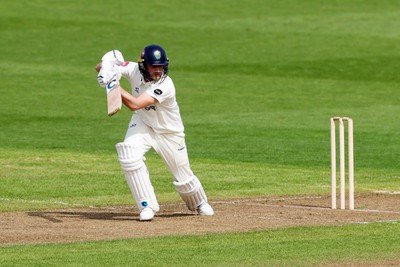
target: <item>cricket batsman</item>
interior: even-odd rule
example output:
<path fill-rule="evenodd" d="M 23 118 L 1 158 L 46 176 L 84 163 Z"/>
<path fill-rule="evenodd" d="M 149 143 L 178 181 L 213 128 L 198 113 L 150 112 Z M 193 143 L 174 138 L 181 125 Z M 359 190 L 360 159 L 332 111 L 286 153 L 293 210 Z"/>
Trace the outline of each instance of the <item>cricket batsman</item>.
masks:
<path fill-rule="evenodd" d="M 113 80 L 118 82 L 122 76 L 129 81 L 132 93 L 129 93 L 120 86 L 118 88 L 121 93 L 122 103 L 134 113 L 131 119 L 123 142 L 116 144 L 119 161 L 126 180 L 140 213 L 139 220 L 144 221 L 152 220 L 159 209 L 159 204 L 156 197 L 145 162 L 145 155 L 152 147 L 165 163 L 174 178 L 173 185 L 190 211 L 197 211 L 198 215 L 210 216 L 214 215 L 214 210 L 208 203 L 207 196 L 199 179 L 193 172 L 190 166 L 185 140 L 184 127 L 176 97 L 175 87 L 173 81 L 168 75 L 169 60 L 164 49 L 158 45 L 148 45 L 143 50 L 139 62 L 125 62 L 121 53 L 117 50 L 113 50 L 106 53 L 96 68 L 99 73 L 97 78 L 100 86 L 105 87 Z"/>

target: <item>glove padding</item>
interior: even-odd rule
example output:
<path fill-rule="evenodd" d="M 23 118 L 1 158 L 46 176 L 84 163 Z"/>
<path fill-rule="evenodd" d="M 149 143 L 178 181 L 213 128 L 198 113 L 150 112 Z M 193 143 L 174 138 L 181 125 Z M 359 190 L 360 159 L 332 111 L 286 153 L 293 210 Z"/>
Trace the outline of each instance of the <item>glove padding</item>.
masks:
<path fill-rule="evenodd" d="M 109 82 L 113 80 L 115 78 L 118 83 L 121 77 L 121 73 L 118 68 L 119 67 L 108 62 L 103 62 L 102 65 L 102 67 L 97 77 L 98 82 L 101 87 L 105 88 Z"/>
<path fill-rule="evenodd" d="M 113 65 L 120 65 L 125 62 L 122 53 L 118 50 L 112 50 L 108 52 L 102 57 L 102 63 L 110 63 Z"/>

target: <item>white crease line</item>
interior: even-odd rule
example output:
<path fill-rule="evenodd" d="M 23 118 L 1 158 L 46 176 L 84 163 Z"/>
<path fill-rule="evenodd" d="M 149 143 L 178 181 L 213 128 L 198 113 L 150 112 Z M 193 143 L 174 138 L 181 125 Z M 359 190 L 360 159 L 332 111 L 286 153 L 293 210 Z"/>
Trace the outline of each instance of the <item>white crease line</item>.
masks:
<path fill-rule="evenodd" d="M 395 191 L 381 190 L 377 190 L 372 192 L 380 194 L 397 195 L 400 195 L 400 191 Z"/>
<path fill-rule="evenodd" d="M 329 210 L 334 210 L 329 207 L 318 207 L 314 206 L 288 205 L 271 204 L 255 203 L 249 203 L 248 201 L 244 202 L 238 200 L 236 201 L 216 201 L 211 203 L 222 204 L 237 204 L 253 206 L 258 206 L 279 207 L 291 208 L 308 209 Z M 343 209 L 336 209 L 336 211 L 358 212 L 371 213 L 381 213 L 396 214 L 400 214 L 400 212 L 383 210 L 372 210 L 362 209 L 364 210 L 358 209 L 353 210 Z M 269 201 L 272 199 L 258 199 L 266 201 L 265 200 Z"/>
<path fill-rule="evenodd" d="M 211 201 L 212 203 L 221 204 L 238 204 L 254 206 L 280 207 L 291 208 L 309 209 L 328 210 L 332 210 L 331 208 L 327 207 L 304 206 L 296 205 L 278 205 L 258 203 L 252 203 L 248 201 L 232 200 L 234 201 Z M 69 203 L 60 201 L 54 201 L 32 200 L 17 199 L 7 198 L 0 198 L 0 201 L 15 201 L 27 203 L 37 203 L 58 204 L 68 206 L 74 206 L 85 207 L 93 208 L 104 209 L 104 207 L 97 207 L 92 205 L 88 206 L 80 204 Z M 380 210 L 362 210 L 358 209 L 351 211 L 346 209 L 342 210 L 337 208 L 337 211 L 359 212 L 372 213 L 381 213 L 396 214 L 400 214 L 400 212 Z M 254 199 L 254 201 L 265 201 L 288 200 L 313 199 L 318 199 L 322 197 L 315 196 L 317 197 L 298 197 L 288 198 L 266 199 Z M 108 207 L 105 209 L 113 209 L 117 210 L 122 208 Z"/>
<path fill-rule="evenodd" d="M 280 201 L 293 200 L 312 199 L 320 199 L 323 197 L 319 196 L 308 196 L 306 197 L 295 197 L 281 198 L 277 198 L 259 199 L 252 199 L 243 201 L 239 200 L 225 201 L 212 201 L 212 203 L 223 204 L 235 204 L 240 203 L 242 204 L 246 202 L 257 201 Z"/>
<path fill-rule="evenodd" d="M 83 205 L 70 203 L 59 201 L 54 201 L 36 200 L 28 200 L 20 199 L 4 198 L 0 198 L 0 201 L 14 201 L 26 203 L 39 203 L 54 204 L 58 204 L 71 206 L 81 206 Z"/>

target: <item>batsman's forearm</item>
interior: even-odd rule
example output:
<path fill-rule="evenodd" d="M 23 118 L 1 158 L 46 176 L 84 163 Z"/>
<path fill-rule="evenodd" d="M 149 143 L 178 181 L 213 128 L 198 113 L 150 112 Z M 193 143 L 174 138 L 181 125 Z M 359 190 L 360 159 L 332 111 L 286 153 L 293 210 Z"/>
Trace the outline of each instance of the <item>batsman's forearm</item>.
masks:
<path fill-rule="evenodd" d="M 139 109 L 141 109 L 140 108 L 137 102 L 137 99 L 134 97 L 120 86 L 119 87 L 118 89 L 120 90 L 123 104 L 128 108 L 133 111 Z"/>
<path fill-rule="evenodd" d="M 131 94 L 126 91 L 120 86 L 118 86 L 118 90 L 119 89 L 121 93 L 122 101 L 126 107 L 133 111 L 149 106 L 156 104 L 158 102 L 156 98 L 154 98 L 145 92 L 140 95 L 139 97 L 135 97 Z"/>

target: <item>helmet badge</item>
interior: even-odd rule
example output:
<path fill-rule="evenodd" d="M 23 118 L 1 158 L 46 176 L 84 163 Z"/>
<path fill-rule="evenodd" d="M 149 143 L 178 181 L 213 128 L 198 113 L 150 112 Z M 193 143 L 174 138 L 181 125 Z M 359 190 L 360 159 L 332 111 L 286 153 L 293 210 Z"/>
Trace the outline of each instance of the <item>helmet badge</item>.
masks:
<path fill-rule="evenodd" d="M 155 50 L 153 54 L 154 54 L 154 57 L 158 60 L 160 60 L 161 56 L 161 52 L 159 50 Z"/>

